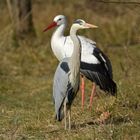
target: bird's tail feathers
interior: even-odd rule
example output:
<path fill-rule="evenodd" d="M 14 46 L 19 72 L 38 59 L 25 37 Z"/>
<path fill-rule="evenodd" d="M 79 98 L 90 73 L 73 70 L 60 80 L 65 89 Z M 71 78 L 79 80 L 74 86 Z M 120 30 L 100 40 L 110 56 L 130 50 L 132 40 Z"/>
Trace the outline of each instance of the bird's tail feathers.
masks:
<path fill-rule="evenodd" d="M 109 92 L 112 94 L 110 95 L 117 96 L 117 86 L 115 82 L 111 79 L 108 81 L 110 81 L 110 85 Z"/>
<path fill-rule="evenodd" d="M 118 95 L 117 94 L 117 86 L 115 82 L 110 78 L 98 73 L 96 73 L 93 78 L 94 78 L 94 82 L 95 81 L 98 86 L 99 84 L 100 89 L 104 90 L 104 91 L 109 93 L 114 96 Z"/>

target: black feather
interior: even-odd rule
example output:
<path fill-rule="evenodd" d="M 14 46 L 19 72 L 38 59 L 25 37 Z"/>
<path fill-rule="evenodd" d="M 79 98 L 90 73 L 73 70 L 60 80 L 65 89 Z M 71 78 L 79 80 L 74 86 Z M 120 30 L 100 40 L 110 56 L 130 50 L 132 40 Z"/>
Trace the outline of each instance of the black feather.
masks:
<path fill-rule="evenodd" d="M 69 83 L 67 87 L 68 87 L 67 90 L 67 96 L 68 100 L 68 104 L 70 107 L 75 97 L 76 96 L 79 89 L 79 85 L 78 88 L 75 92 L 72 86 L 71 87 L 71 83 Z"/>
<path fill-rule="evenodd" d="M 112 69 L 111 63 L 109 59 L 99 48 L 95 48 L 93 52 L 93 54 L 100 62 L 104 68 L 104 69 L 110 78 L 113 78 Z"/>
<path fill-rule="evenodd" d="M 67 74 L 69 71 L 70 70 L 67 62 L 62 62 L 60 66 Z"/>
<path fill-rule="evenodd" d="M 117 92 L 117 87 L 115 82 L 109 77 L 105 74 L 102 73 L 104 72 L 100 73 L 99 71 L 95 71 L 91 70 L 93 71 L 82 69 L 80 69 L 81 72 L 85 77 L 93 82 L 97 83 L 95 84 L 97 85 L 101 88 L 99 89 L 106 91 L 104 92 L 108 92 L 112 94 L 111 95 L 115 96 Z"/>

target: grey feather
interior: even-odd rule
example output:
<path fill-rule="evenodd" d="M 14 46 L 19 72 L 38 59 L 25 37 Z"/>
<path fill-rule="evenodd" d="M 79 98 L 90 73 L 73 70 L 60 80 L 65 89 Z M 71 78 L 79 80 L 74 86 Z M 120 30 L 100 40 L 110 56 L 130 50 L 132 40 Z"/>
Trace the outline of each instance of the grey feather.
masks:
<path fill-rule="evenodd" d="M 57 119 L 57 120 L 61 120 L 63 116 L 62 114 L 64 114 L 61 111 L 61 109 L 63 102 L 66 97 L 67 88 L 69 79 L 68 72 L 66 73 L 61 67 L 61 65 L 63 62 L 66 64 L 65 62 L 68 62 L 68 59 L 63 59 L 63 61 L 61 61 L 61 63 L 60 62 L 56 70 L 54 77 L 53 91 L 53 95 L 55 106 L 55 111 Z"/>

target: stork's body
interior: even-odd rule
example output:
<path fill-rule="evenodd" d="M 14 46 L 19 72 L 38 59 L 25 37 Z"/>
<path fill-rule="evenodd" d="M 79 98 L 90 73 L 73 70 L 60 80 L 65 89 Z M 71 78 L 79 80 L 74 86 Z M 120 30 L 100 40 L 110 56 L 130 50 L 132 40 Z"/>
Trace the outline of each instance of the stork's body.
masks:
<path fill-rule="evenodd" d="M 81 50 L 81 45 L 79 40 L 77 36 L 76 37 L 76 33 L 78 29 L 90 28 L 97 27 L 86 23 L 82 20 L 76 20 L 73 24 L 70 31 L 70 36 L 73 42 L 74 48 L 73 52 L 71 56 L 72 57 L 62 59 L 59 64 L 56 70 L 54 78 L 53 91 L 53 95 L 55 106 L 56 119 L 59 121 L 61 121 L 65 116 L 65 130 L 67 127 L 66 122 L 67 112 L 68 110 L 69 120 L 69 129 L 71 129 L 70 118 L 70 113 L 71 105 L 78 91 L 79 87 L 80 80 L 80 76 Z M 63 110 L 62 110 L 64 107 L 64 113 Z"/>
<path fill-rule="evenodd" d="M 53 35 L 51 39 L 51 43 L 52 49 L 55 55 L 59 61 L 60 61 L 65 58 L 67 57 L 71 57 L 73 50 L 74 46 L 72 41 L 70 37 L 71 36 L 66 36 L 59 34 L 61 27 L 57 28 Z M 86 62 L 87 64 L 87 62 L 92 64 L 93 63 L 95 64 L 100 63 L 96 57 L 92 54 L 95 48 L 96 48 L 95 45 L 96 43 L 82 36 L 78 36 L 78 37 L 80 41 L 82 46 L 81 59 L 82 62 Z M 63 25 L 62 27 L 64 28 Z"/>
<path fill-rule="evenodd" d="M 94 82 L 103 90 L 109 92 L 113 95 L 117 94 L 116 93 L 116 85 L 114 81 L 111 79 L 113 78 L 112 73 L 112 67 L 110 61 L 106 55 L 99 49 L 95 46 L 96 44 L 95 42 L 89 39 L 82 36 L 78 36 L 79 40 L 81 44 L 82 49 L 81 54 L 81 66 L 80 70 L 81 74 L 93 82 Z M 61 15 L 54 17 L 54 21 L 53 24 L 49 26 L 46 30 L 47 30 L 53 27 L 53 26 L 57 26 L 57 28 L 53 34 L 52 38 L 51 39 L 51 46 L 53 51 L 55 55 L 59 61 L 63 60 L 64 58 L 71 57 L 74 47 L 73 41 L 71 40 L 70 36 L 64 36 L 64 31 L 66 27 L 67 22 L 65 16 Z M 82 94 L 83 95 L 82 97 L 83 99 L 84 93 L 84 88 Z M 94 85 L 92 91 L 95 91 L 95 89 Z M 84 102 L 82 98 L 82 106 L 83 106 Z M 83 83 L 81 84 L 84 85 L 84 80 L 82 78 Z M 93 97 L 93 95 L 90 96 Z"/>

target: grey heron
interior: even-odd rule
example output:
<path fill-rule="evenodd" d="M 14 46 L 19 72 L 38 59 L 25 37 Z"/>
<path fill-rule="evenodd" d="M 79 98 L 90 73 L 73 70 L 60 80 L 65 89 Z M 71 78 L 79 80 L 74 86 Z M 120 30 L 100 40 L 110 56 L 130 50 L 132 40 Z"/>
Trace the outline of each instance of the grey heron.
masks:
<path fill-rule="evenodd" d="M 80 72 L 81 54 L 81 44 L 79 39 L 76 34 L 78 29 L 93 28 L 97 28 L 97 26 L 90 24 L 86 23 L 84 20 L 78 19 L 72 25 L 70 31 L 70 37 L 72 41 L 74 46 L 73 51 L 71 57 L 65 58 L 61 60 L 57 68 L 54 76 L 53 91 L 53 96 L 55 107 L 56 118 L 59 122 L 60 121 L 64 118 L 65 118 L 65 129 L 67 129 L 67 114 L 68 112 L 69 124 L 69 129 L 71 129 L 71 106 L 74 99 L 79 89 L 80 77 Z"/>
<path fill-rule="evenodd" d="M 92 106 L 92 102 L 95 91 L 96 84 L 97 85 L 99 85 L 100 89 L 104 90 L 105 92 L 109 92 L 113 95 L 116 95 L 117 89 L 116 83 L 113 80 L 112 68 L 111 63 L 107 56 L 98 48 L 96 47 L 96 43 L 93 41 L 83 36 L 78 36 L 79 40 L 80 40 L 82 49 L 81 54 L 81 68 L 80 70 L 82 77 L 81 87 L 82 91 L 82 108 L 84 105 L 84 76 L 93 82 L 92 93 L 91 91 L 90 102 L 90 107 Z M 57 28 L 53 34 L 51 40 L 51 46 L 54 53 L 58 60 L 60 61 L 65 58 L 71 56 L 74 48 L 74 45 L 70 37 L 71 36 L 64 36 L 64 33 L 67 23 L 66 17 L 63 15 L 59 15 L 54 18 L 53 23 L 49 26 L 43 31 L 46 31 L 52 28 L 57 26 Z"/>

